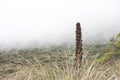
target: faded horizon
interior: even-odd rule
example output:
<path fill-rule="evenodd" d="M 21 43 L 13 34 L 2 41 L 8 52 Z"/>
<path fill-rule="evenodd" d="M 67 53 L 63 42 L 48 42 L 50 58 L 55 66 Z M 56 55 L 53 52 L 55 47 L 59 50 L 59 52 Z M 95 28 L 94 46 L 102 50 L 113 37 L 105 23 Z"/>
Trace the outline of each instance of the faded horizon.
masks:
<path fill-rule="evenodd" d="M 83 36 L 83 41 L 91 39 L 96 40 L 108 39 L 113 36 L 119 32 L 120 32 L 120 5 L 120 1 L 118 0 L 43 0 L 45 1 L 37 0 L 10 0 L 0 0 L 0 45 L 13 46 L 13 45 L 18 46 L 22 45 L 23 46 L 31 44 L 44 43 L 63 43 L 68 41 L 69 42 L 74 42 L 75 38 L 75 26 L 77 22 L 80 22 L 81 24 Z"/>

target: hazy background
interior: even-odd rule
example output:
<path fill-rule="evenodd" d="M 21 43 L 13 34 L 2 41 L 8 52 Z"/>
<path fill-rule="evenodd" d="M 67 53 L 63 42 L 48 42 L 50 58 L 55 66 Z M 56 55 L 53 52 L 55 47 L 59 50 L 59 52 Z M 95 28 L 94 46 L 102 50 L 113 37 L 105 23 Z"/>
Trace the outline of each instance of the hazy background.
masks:
<path fill-rule="evenodd" d="M 83 39 L 84 41 L 89 40 L 101 40 L 108 39 L 112 36 L 120 32 L 120 0 L 0 0 L 0 47 L 3 48 L 6 46 L 12 47 L 19 46 L 23 47 L 32 45 L 33 46 L 35 46 L 35 44 L 50 43 L 61 43 L 69 41 L 70 42 L 74 42 L 75 38 L 75 26 L 76 22 L 80 22 L 82 27 L 83 35 Z"/>

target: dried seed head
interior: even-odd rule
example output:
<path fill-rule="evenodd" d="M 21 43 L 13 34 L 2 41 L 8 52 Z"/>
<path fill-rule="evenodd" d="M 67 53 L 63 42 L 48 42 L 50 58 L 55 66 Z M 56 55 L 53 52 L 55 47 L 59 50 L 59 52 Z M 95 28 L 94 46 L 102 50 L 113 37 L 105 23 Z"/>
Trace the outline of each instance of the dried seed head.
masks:
<path fill-rule="evenodd" d="M 76 68 L 80 68 L 82 61 L 83 50 L 82 45 L 82 36 L 80 23 L 78 22 L 76 25 L 76 47 L 75 51 L 76 55 Z"/>

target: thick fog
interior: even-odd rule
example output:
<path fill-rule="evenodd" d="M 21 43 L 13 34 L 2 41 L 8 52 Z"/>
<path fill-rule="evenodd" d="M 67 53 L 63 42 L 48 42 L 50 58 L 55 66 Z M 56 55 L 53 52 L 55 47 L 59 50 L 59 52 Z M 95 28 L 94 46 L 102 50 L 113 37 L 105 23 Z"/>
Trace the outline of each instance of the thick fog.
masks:
<path fill-rule="evenodd" d="M 23 47 L 24 46 L 29 46 L 31 43 L 34 47 L 36 45 L 34 44 L 53 43 L 59 43 L 74 42 L 75 38 L 75 28 L 76 22 L 80 22 L 82 27 L 83 38 L 84 42 L 86 40 L 94 39 L 93 40 L 97 39 L 98 40 L 107 39 L 113 36 L 119 32 L 120 32 L 120 0 L 0 0 L 0 46 L 10 46 L 15 47 L 17 44 L 17 48 L 19 46 Z"/>

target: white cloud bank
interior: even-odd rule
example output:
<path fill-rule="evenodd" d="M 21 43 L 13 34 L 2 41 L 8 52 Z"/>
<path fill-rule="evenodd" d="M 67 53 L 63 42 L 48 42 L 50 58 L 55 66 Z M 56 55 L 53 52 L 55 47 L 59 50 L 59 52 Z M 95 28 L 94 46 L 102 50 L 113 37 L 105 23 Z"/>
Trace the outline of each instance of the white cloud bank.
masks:
<path fill-rule="evenodd" d="M 26 44 L 24 43 L 29 43 L 30 41 L 51 42 L 56 42 L 63 41 L 63 42 L 68 39 L 70 39 L 74 40 L 74 37 L 75 25 L 77 21 L 80 21 L 82 26 L 83 31 L 83 35 L 85 39 L 95 35 L 98 36 L 100 35 L 100 37 L 109 36 L 115 33 L 120 31 L 120 5 L 120 1 L 118 0 L 0 0 L 0 43 L 3 44 L 11 44 L 16 42 Z"/>

